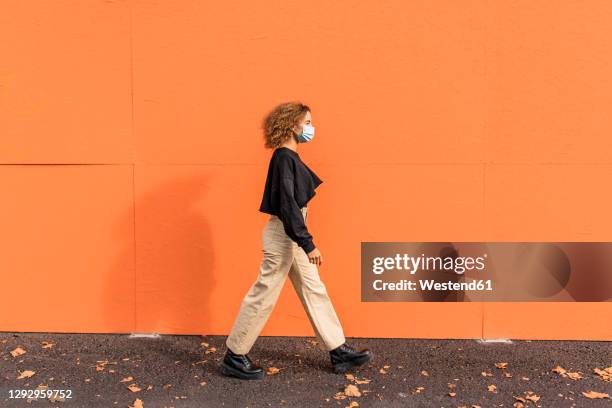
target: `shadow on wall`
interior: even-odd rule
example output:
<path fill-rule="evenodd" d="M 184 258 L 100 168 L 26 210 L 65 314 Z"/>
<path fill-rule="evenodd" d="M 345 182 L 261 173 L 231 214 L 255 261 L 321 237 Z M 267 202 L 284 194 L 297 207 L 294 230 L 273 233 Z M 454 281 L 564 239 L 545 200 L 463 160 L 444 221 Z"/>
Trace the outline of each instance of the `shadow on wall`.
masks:
<path fill-rule="evenodd" d="M 118 239 L 129 235 L 129 230 L 135 229 L 135 241 L 128 244 L 134 247 L 123 249 L 113 264 L 108 274 L 104 311 L 109 329 L 118 326 L 117 321 L 126 320 L 120 313 L 132 313 L 133 333 L 194 334 L 206 333 L 212 325 L 210 298 L 216 284 L 214 277 L 215 262 L 212 235 L 206 215 L 201 212 L 201 203 L 207 187 L 207 178 L 197 175 L 166 181 L 153 191 L 143 192 L 136 191 L 135 211 L 129 208 L 118 224 L 114 233 Z M 116 289 L 111 285 L 122 281 L 121 276 L 125 276 L 125 285 L 133 288 L 134 306 L 129 310 L 117 310 L 117 305 L 126 304 L 125 300 L 115 298 Z M 135 275 L 126 272 L 135 268 Z M 135 251 L 135 263 L 130 255 Z"/>

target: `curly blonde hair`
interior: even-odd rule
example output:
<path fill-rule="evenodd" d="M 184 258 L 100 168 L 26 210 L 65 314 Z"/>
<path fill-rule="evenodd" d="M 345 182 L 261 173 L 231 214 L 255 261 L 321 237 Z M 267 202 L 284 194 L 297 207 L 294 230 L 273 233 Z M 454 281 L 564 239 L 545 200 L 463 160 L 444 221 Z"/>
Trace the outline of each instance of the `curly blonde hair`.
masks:
<path fill-rule="evenodd" d="M 265 148 L 277 148 L 293 136 L 292 128 L 299 123 L 304 117 L 304 115 L 311 110 L 307 105 L 299 102 L 286 102 L 278 105 L 269 113 L 265 117 L 262 122 L 265 144 Z"/>

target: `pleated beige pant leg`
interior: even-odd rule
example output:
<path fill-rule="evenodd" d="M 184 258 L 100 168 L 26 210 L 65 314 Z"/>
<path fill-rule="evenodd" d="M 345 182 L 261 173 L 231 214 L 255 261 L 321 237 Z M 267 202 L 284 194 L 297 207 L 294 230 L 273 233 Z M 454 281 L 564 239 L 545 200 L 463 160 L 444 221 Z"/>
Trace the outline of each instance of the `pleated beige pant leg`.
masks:
<path fill-rule="evenodd" d="M 307 254 L 285 233 L 282 221 L 276 216 L 272 215 L 262 231 L 263 255 L 258 276 L 243 299 L 238 315 L 226 340 L 227 347 L 237 354 L 248 354 L 273 310 L 288 275 L 296 292 L 300 299 L 319 342 L 318 347 L 322 350 L 332 350 L 345 342 L 343 330 L 327 292 L 326 286 L 320 279 L 317 265 L 310 263 Z M 305 223 L 307 219 L 307 207 L 303 207 L 301 210 Z"/>

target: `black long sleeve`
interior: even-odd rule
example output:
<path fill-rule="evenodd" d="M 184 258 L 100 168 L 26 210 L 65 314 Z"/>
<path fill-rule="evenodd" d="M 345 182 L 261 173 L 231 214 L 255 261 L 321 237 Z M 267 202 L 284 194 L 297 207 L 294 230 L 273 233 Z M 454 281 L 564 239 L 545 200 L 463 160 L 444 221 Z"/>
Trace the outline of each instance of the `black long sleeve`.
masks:
<path fill-rule="evenodd" d="M 285 231 L 289 237 L 297 243 L 307 253 L 311 252 L 315 247 L 312 236 L 309 232 L 305 224 L 301 210 L 295 199 L 294 188 L 294 178 L 291 172 L 282 174 L 280 186 L 280 205 L 278 218 L 283 222 Z"/>
<path fill-rule="evenodd" d="M 307 253 L 311 252 L 315 247 L 312 236 L 308 230 L 301 210 L 315 194 L 315 190 L 323 181 L 310 169 L 301 160 L 297 152 L 285 147 L 275 149 L 269 164 L 265 188 L 260 208 L 261 212 L 277 215 L 283 224 L 286 234 L 302 248 Z"/>

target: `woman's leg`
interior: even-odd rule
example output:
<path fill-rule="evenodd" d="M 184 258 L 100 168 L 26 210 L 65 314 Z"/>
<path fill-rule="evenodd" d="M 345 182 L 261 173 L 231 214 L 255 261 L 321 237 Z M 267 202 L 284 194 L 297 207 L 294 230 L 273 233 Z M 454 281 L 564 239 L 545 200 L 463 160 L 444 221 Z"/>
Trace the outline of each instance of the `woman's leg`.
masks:
<path fill-rule="evenodd" d="M 293 261 L 292 242 L 284 233 L 282 222 L 278 218 L 272 217 L 262 231 L 263 255 L 259 270 L 259 274 L 242 301 L 240 310 L 226 341 L 226 346 L 236 354 L 247 354 L 250 350 L 266 323 L 276 303 Z"/>
<path fill-rule="evenodd" d="M 332 350 L 345 343 L 345 338 L 342 327 L 328 294 L 325 285 L 321 280 L 319 275 L 317 266 L 310 262 L 304 250 L 296 245 L 294 245 L 294 258 L 289 273 L 290 279 L 304 307 L 319 343 L 319 348 L 328 351 Z"/>

